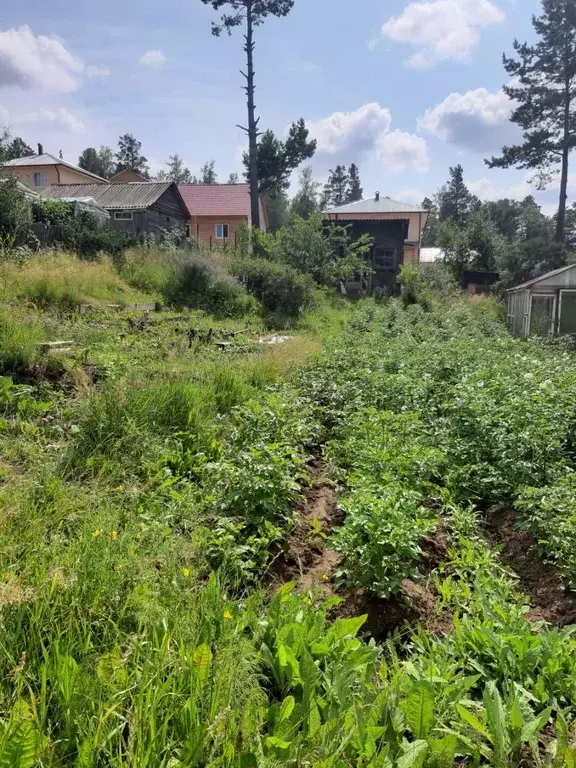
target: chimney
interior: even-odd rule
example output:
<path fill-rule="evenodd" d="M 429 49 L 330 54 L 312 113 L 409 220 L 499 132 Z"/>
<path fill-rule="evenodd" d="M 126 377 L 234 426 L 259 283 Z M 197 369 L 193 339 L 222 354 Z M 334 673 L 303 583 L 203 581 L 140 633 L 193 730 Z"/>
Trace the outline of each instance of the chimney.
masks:
<path fill-rule="evenodd" d="M 44 154 L 43 147 L 41 143 L 38 143 L 37 147 L 38 149 L 38 155 L 40 155 Z"/>
<path fill-rule="evenodd" d="M 378 202 L 379 202 L 380 198 L 380 193 L 378 190 L 375 195 L 375 201 Z"/>

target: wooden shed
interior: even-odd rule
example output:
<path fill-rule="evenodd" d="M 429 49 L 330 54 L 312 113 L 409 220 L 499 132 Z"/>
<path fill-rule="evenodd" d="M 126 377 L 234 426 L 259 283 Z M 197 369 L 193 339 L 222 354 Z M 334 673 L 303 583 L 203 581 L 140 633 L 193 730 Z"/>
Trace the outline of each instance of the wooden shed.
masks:
<path fill-rule="evenodd" d="M 543 336 L 566 334 L 576 334 L 576 264 L 556 269 L 539 277 L 516 286 L 508 291 L 508 326 L 511 333 L 521 338 L 526 338 L 532 335 Z"/>
<path fill-rule="evenodd" d="M 64 199 L 93 198 L 97 205 L 109 212 L 111 226 L 115 229 L 134 234 L 157 233 L 175 228 L 185 230 L 188 223 L 188 210 L 176 184 L 172 182 L 134 182 L 136 183 L 92 184 L 73 185 L 65 184 L 55 184 L 42 191 L 42 197 Z"/>

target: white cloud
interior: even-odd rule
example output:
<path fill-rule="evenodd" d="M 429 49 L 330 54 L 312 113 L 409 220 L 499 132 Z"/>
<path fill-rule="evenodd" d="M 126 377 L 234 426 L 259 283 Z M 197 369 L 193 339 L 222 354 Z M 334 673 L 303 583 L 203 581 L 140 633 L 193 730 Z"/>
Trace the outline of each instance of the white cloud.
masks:
<path fill-rule="evenodd" d="M 111 71 L 107 66 L 88 65 L 85 69 L 86 75 L 91 79 L 97 80 L 101 80 L 105 79 L 111 75 Z"/>
<path fill-rule="evenodd" d="M 400 173 L 407 172 L 426 173 L 429 169 L 429 161 L 427 143 L 422 137 L 396 130 L 395 131 L 381 135 L 377 143 L 377 153 L 379 158 L 388 168 L 391 173 Z"/>
<path fill-rule="evenodd" d="M 318 151 L 330 154 L 335 154 L 352 150 L 359 152 L 367 151 L 372 149 L 380 135 L 388 131 L 391 124 L 391 114 L 387 108 L 383 108 L 377 103 L 370 103 L 350 112 L 337 112 L 326 118 L 307 123 L 311 136 L 318 141 Z"/>
<path fill-rule="evenodd" d="M 495 200 L 506 198 L 514 200 L 523 200 L 525 197 L 534 193 L 534 189 L 530 185 L 528 175 L 522 181 L 507 187 L 497 187 L 491 179 L 484 177 L 467 183 L 468 189 L 483 201 Z"/>
<path fill-rule="evenodd" d="M 382 26 L 381 33 L 382 38 L 401 43 L 408 43 L 420 49 L 404 63 L 408 66 L 421 69 L 432 67 L 438 62 L 446 60 L 464 61 L 468 59 L 479 41 L 479 31 L 484 28 L 504 21 L 506 15 L 490 0 L 426 0 L 418 2 L 411 2 L 399 16 L 392 17 Z"/>
<path fill-rule="evenodd" d="M 420 205 L 425 198 L 431 196 L 430 192 L 415 188 L 405 188 L 395 192 L 391 195 L 393 199 L 404 202 L 416 205 Z"/>
<path fill-rule="evenodd" d="M 145 52 L 139 59 L 139 63 L 153 69 L 159 69 L 163 67 L 166 62 L 166 57 L 160 49 L 153 49 Z"/>
<path fill-rule="evenodd" d="M 443 102 L 428 110 L 419 121 L 419 128 L 428 132 L 445 141 L 465 149 L 481 152 L 500 149 L 506 142 L 515 140 L 518 134 L 518 128 L 509 121 L 514 105 L 504 91 L 491 92 L 483 87 L 463 93 L 451 93 Z"/>
<path fill-rule="evenodd" d="M 75 133 L 85 131 L 85 126 L 81 119 L 64 107 L 40 107 L 33 110 L 10 110 L 0 109 L 0 123 L 10 125 L 13 133 L 32 130 L 38 133 L 52 128 L 62 131 Z"/>
<path fill-rule="evenodd" d="M 0 32 L 0 87 L 13 87 L 29 90 L 37 89 L 67 92 L 76 90 L 80 84 L 80 79 L 84 69 L 84 63 L 69 52 L 57 38 L 41 35 L 35 36 L 27 25 Z"/>

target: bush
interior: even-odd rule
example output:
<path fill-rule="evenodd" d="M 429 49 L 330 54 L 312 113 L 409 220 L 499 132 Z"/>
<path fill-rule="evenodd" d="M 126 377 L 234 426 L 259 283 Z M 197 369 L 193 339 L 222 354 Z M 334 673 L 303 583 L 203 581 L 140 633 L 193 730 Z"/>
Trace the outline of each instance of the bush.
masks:
<path fill-rule="evenodd" d="M 30 220 L 28 204 L 23 193 L 18 187 L 16 179 L 10 177 L 5 179 L 0 179 L 0 241 L 9 245 L 26 243 L 30 236 Z"/>
<path fill-rule="evenodd" d="M 312 305 L 315 293 L 314 283 L 310 277 L 302 274 L 285 264 L 269 261 L 265 259 L 241 259 L 232 263 L 231 268 L 234 274 L 240 278 L 250 293 L 260 301 L 265 313 L 289 317 L 297 317 L 302 310 Z"/>

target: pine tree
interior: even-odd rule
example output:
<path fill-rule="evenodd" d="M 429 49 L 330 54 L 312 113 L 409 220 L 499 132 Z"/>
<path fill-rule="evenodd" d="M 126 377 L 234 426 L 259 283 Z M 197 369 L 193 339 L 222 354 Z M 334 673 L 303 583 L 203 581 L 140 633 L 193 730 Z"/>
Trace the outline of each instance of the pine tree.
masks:
<path fill-rule="evenodd" d="M 346 203 L 356 202 L 362 200 L 363 192 L 359 175 L 359 169 L 355 164 L 351 164 L 348 170 L 348 187 L 346 199 Z"/>
<path fill-rule="evenodd" d="M 438 212 L 440 221 L 448 221 L 460 227 L 465 226 L 469 216 L 474 206 L 475 198 L 469 191 L 464 182 L 464 171 L 461 165 L 449 168 L 450 178 L 446 186 L 441 189 L 438 196 Z"/>
<path fill-rule="evenodd" d="M 341 165 L 337 165 L 335 169 L 329 171 L 329 178 L 324 188 L 323 203 L 323 207 L 336 207 L 346 204 L 349 187 L 349 177 L 345 166 Z"/>
<path fill-rule="evenodd" d="M 309 132 L 303 118 L 291 124 L 288 136 L 285 142 L 281 140 L 270 130 L 266 131 L 262 136 L 258 146 L 257 166 L 258 174 L 258 186 L 260 194 L 267 193 L 273 197 L 287 192 L 290 185 L 291 174 L 303 161 L 310 158 L 314 155 L 318 143 L 314 140 L 309 140 Z M 243 160 L 246 170 L 245 176 L 249 181 L 249 154 L 245 152 Z"/>
<path fill-rule="evenodd" d="M 321 185 L 314 181 L 312 168 L 308 166 L 301 171 L 298 191 L 292 201 L 291 208 L 291 213 L 299 216 L 304 219 L 308 219 L 319 210 L 318 189 Z"/>
<path fill-rule="evenodd" d="M 429 212 L 427 223 L 422 238 L 422 247 L 439 247 L 439 224 L 438 195 L 434 195 L 432 199 L 427 197 L 422 202 L 421 208 Z"/>
<path fill-rule="evenodd" d="M 129 134 L 125 134 L 119 138 L 117 156 L 116 173 L 127 169 L 139 174 L 146 178 L 149 178 L 149 170 L 147 158 L 141 155 L 140 151 L 142 146 L 141 142 L 135 139 L 133 135 Z"/>
<path fill-rule="evenodd" d="M 260 198 L 258 178 L 258 120 L 256 116 L 256 106 L 254 101 L 255 87 L 254 56 L 255 43 L 254 38 L 254 28 L 263 24 L 268 16 L 286 17 L 294 5 L 294 0 L 200 0 L 206 5 L 210 5 L 216 10 L 229 8 L 230 13 L 223 13 L 219 24 L 213 24 L 212 33 L 218 37 L 224 30 L 230 34 L 235 27 L 245 24 L 246 29 L 244 50 L 247 58 L 247 72 L 242 73 L 246 80 L 245 90 L 247 95 L 248 125 L 241 128 L 248 134 L 249 144 L 248 177 L 251 195 L 251 223 L 256 228 L 260 228 Z"/>
<path fill-rule="evenodd" d="M 504 87 L 505 92 L 517 105 L 510 119 L 523 130 L 523 144 L 504 147 L 501 157 L 494 157 L 487 162 L 490 167 L 536 169 L 542 186 L 552 178 L 555 166 L 561 163 L 560 182 L 560 194 L 555 238 L 559 243 L 565 240 L 566 211 L 570 153 L 576 144 L 576 0 L 542 0 L 543 14 L 538 18 L 534 17 L 532 22 L 539 39 L 535 46 L 515 41 L 514 46 L 518 59 L 504 57 L 504 66 L 513 83 Z"/>

